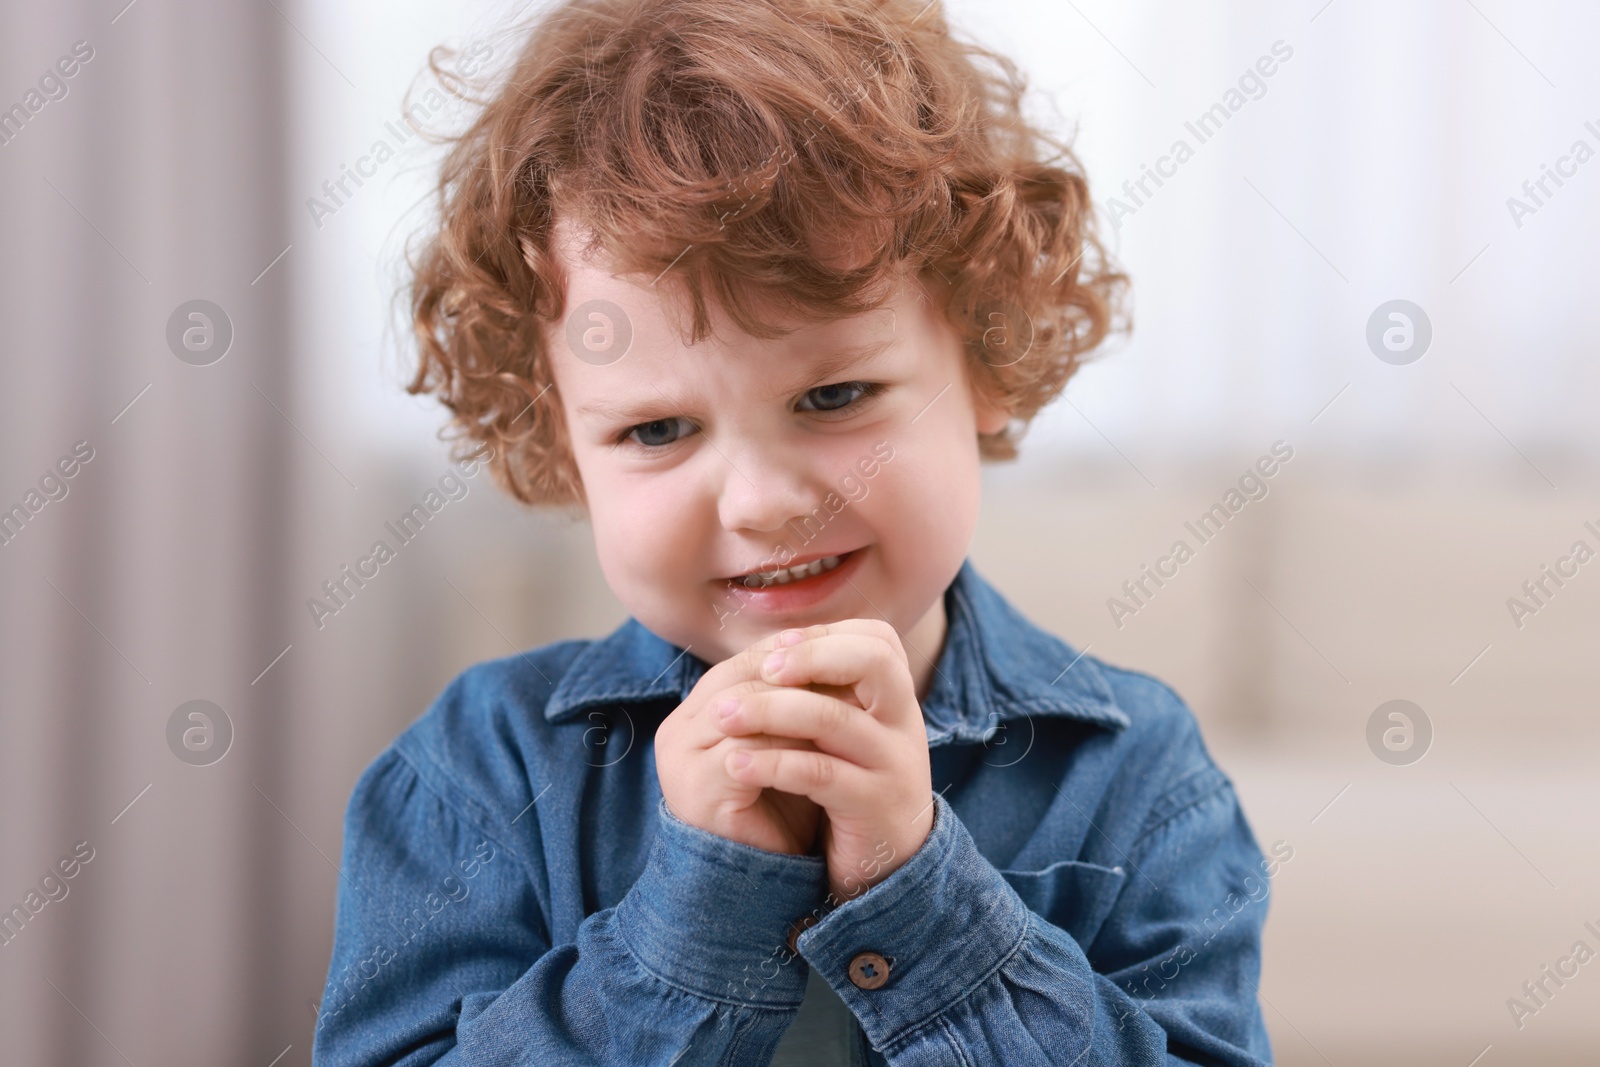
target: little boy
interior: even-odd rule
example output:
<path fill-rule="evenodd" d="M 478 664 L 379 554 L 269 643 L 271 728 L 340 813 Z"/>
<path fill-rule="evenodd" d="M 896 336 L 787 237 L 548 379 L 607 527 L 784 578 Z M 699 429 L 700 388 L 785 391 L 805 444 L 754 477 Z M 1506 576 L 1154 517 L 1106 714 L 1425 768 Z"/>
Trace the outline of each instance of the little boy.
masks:
<path fill-rule="evenodd" d="M 1107 268 L 1076 159 L 1021 118 L 1022 81 L 1005 59 L 953 41 L 934 0 L 571 0 L 546 15 L 445 164 L 439 231 L 417 262 L 412 307 L 423 360 L 410 390 L 436 392 L 504 489 L 526 503 L 568 507 L 590 521 L 603 574 L 631 617 L 606 639 L 566 641 L 469 668 L 362 774 L 348 807 L 334 949 L 313 1050 L 316 1064 L 927 1065 L 1270 1063 L 1256 991 L 1268 881 L 1287 852 L 1266 860 L 1185 704 L 1158 680 L 1081 654 L 1020 616 L 966 559 L 978 512 L 981 460 L 1014 456 L 1016 436 L 1115 325 L 1121 277 Z"/>

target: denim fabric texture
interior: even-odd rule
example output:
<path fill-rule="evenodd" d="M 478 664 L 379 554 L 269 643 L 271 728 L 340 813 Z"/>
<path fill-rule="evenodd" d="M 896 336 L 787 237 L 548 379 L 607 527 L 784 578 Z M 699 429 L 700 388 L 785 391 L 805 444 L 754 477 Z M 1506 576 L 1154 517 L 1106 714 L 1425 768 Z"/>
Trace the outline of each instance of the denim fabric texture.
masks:
<path fill-rule="evenodd" d="M 633 1067 L 766 1067 L 799 1007 L 814 969 L 854 1014 L 867 1063 L 897 1067 L 1071 1065 L 1268 1065 L 1272 1056 L 1257 997 L 1261 935 L 1273 872 L 1184 701 L 1156 678 L 1099 661 L 1029 623 L 967 560 L 945 593 L 948 633 L 924 707 L 933 779 L 934 826 L 922 847 L 873 888 L 828 908 L 823 858 L 778 854 L 731 841 L 683 822 L 665 808 L 654 764 L 654 729 L 689 693 L 708 665 L 629 619 L 606 639 L 564 641 L 468 668 L 358 778 L 346 812 L 333 953 L 312 1049 L 315 1066 L 624 1064 Z M 851 960 L 866 951 L 888 960 L 888 980 L 869 990 L 850 979 Z M 810 914 L 816 919 L 788 949 L 790 926 Z"/>

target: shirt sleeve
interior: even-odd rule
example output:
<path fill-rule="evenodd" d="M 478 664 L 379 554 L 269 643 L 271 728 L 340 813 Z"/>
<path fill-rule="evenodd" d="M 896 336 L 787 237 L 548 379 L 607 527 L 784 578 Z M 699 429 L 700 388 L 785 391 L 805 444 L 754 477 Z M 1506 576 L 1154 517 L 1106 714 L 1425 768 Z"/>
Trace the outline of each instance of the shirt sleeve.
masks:
<path fill-rule="evenodd" d="M 1027 1065 L 1164 1065 L 1193 1063 L 1263 1067 L 1272 1057 L 1256 997 L 1269 872 L 1227 780 L 1214 769 L 1183 784 L 1184 801 L 1129 848 L 1125 867 L 1109 868 L 1071 862 L 1052 866 L 1059 892 L 1036 894 L 1049 914 L 1030 908 L 1006 878 L 979 853 L 961 819 L 937 792 L 935 823 L 922 847 L 886 879 L 828 912 L 797 939 L 797 949 L 839 994 L 890 1067 L 930 1067 L 955 1063 Z M 871 962 L 861 984 L 851 978 L 864 952 L 885 959 L 888 979 L 875 987 Z"/>
<path fill-rule="evenodd" d="M 391 750 L 378 758 L 357 783 L 347 811 L 332 956 L 312 1050 L 315 1067 L 376 1067 L 380 1065 L 676 1065 L 767 1063 L 802 1001 L 807 977 L 787 943 L 795 917 L 819 910 L 826 891 L 826 864 L 820 857 L 783 855 L 734 842 L 682 822 L 660 801 L 659 826 L 643 872 L 616 906 L 591 913 L 581 922 L 574 940 L 553 944 L 529 865 L 510 843 L 521 839 L 484 831 L 491 823 L 442 800 L 403 756 Z"/>

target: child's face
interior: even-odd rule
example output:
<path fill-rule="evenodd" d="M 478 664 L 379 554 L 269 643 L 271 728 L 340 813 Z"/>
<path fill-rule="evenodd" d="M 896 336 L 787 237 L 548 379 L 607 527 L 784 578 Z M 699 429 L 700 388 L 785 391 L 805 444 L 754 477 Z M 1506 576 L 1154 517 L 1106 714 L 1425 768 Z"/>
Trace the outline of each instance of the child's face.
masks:
<path fill-rule="evenodd" d="M 568 276 L 567 323 L 547 331 L 554 370 L 603 572 L 624 607 L 652 632 L 714 664 L 785 627 L 856 618 L 884 618 L 926 657 L 934 657 L 945 634 L 942 594 L 968 551 L 978 512 L 980 483 L 976 433 L 1002 430 L 1006 414 L 979 408 L 968 385 L 961 343 L 915 280 L 903 281 L 887 306 L 855 318 L 801 327 L 782 339 L 764 340 L 742 332 L 713 304 L 713 334 L 688 348 L 675 325 L 688 319 L 676 288 L 612 276 L 598 263 L 581 261 L 571 241 L 559 246 Z M 759 589 L 731 582 L 734 577 L 841 554 L 844 562 L 818 576 Z M 585 303 L 606 300 L 624 311 L 632 337 L 621 357 L 622 323 L 591 317 Z M 920 682 L 932 668 L 908 647 L 911 665 Z M 829 368 L 856 346 L 867 346 L 864 357 Z"/>

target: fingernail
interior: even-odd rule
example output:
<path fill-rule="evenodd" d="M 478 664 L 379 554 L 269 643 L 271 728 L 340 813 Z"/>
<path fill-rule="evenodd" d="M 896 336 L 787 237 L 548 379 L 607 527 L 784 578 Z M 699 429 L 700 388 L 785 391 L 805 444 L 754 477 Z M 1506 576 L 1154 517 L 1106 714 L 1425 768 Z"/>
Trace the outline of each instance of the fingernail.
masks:
<path fill-rule="evenodd" d="M 738 710 L 738 701 L 731 698 L 726 698 L 719 701 L 716 706 L 716 713 L 719 720 L 725 723 Z"/>
<path fill-rule="evenodd" d="M 802 631 L 795 629 L 789 629 L 782 632 L 779 636 L 779 643 L 788 646 L 792 646 L 801 642 L 804 638 Z"/>
<path fill-rule="evenodd" d="M 752 760 L 752 754 L 746 750 L 739 750 L 734 753 L 732 757 L 732 762 L 735 768 L 742 769 L 748 767 Z"/>
<path fill-rule="evenodd" d="M 785 653 L 781 650 L 770 652 L 764 663 L 764 669 L 773 674 L 782 668 L 785 658 Z"/>

